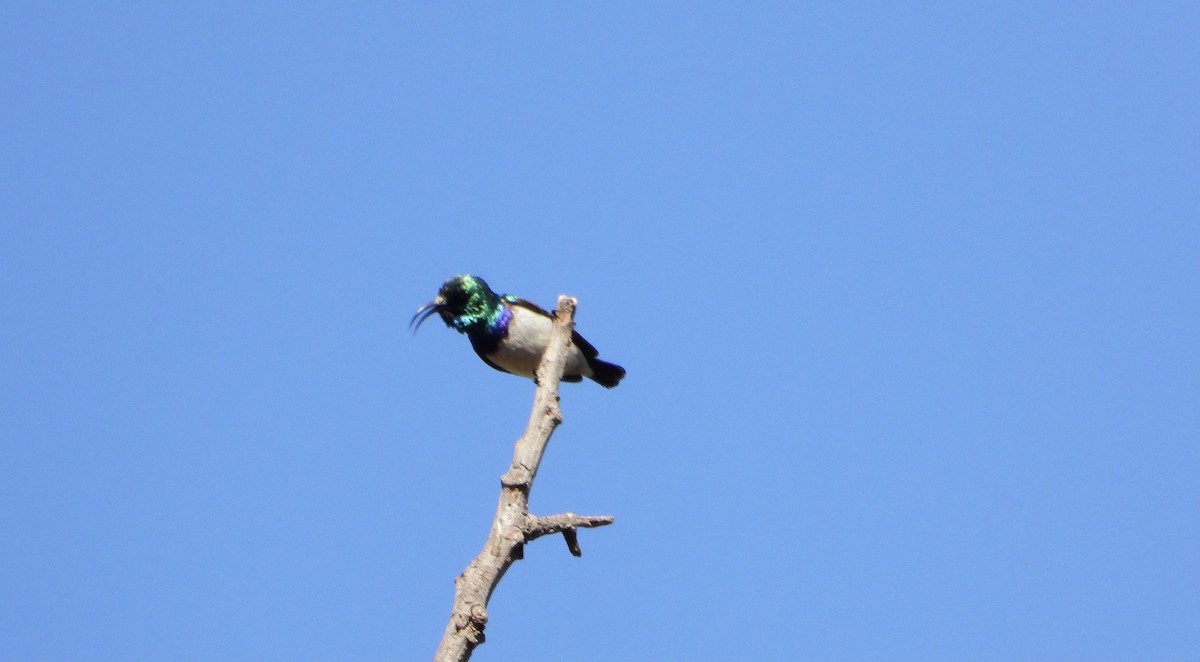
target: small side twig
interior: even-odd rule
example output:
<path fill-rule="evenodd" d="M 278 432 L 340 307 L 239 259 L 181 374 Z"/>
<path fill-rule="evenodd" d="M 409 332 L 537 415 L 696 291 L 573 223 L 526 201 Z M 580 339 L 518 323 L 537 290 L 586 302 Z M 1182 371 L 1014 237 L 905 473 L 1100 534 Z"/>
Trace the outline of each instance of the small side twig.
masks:
<path fill-rule="evenodd" d="M 566 513 L 557 515 L 531 518 L 525 529 L 525 540 L 530 541 L 547 534 L 562 533 L 569 550 L 573 556 L 580 557 L 583 553 L 578 543 L 577 528 L 593 528 L 610 524 L 615 520 L 612 516 L 579 516 L 573 513 Z"/>
<path fill-rule="evenodd" d="M 487 605 L 494 590 L 511 564 L 523 557 L 524 544 L 548 534 L 562 533 L 572 556 L 582 556 L 576 529 L 604 526 L 613 522 L 612 516 L 579 516 L 571 512 L 538 518 L 528 512 L 529 494 L 551 435 L 563 419 L 559 405 L 558 389 L 570 344 L 576 300 L 565 296 L 559 296 L 551 340 L 537 371 L 537 388 L 530 418 L 524 433 L 515 444 L 512 466 L 501 478 L 501 492 L 494 521 L 483 549 L 455 581 L 455 598 L 450 619 L 434 658 L 435 662 L 466 662 L 476 647 L 484 641 L 484 629 L 487 623 Z"/>

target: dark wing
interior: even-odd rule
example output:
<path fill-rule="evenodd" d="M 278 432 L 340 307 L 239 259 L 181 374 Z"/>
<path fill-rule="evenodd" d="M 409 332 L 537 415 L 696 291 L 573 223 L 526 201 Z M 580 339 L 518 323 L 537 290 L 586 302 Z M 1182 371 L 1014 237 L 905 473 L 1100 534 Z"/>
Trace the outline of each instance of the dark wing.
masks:
<path fill-rule="evenodd" d="M 573 330 L 572 340 L 573 344 L 583 353 L 586 358 L 594 358 L 598 356 L 598 350 L 585 339 L 577 332 Z M 527 300 L 513 297 L 507 297 L 506 300 L 513 305 L 519 306 L 537 313 L 551 319 L 555 318 L 554 314 Z"/>
<path fill-rule="evenodd" d="M 515 305 L 537 313 L 545 317 L 553 319 L 554 315 L 550 312 L 542 308 L 536 304 L 525 299 L 512 296 L 505 297 L 505 301 L 513 305 Z"/>
<path fill-rule="evenodd" d="M 488 365 L 496 370 L 510 374 L 514 374 L 490 360 L 487 355 L 491 352 L 495 350 L 498 340 L 485 337 L 481 338 L 471 335 L 469 337 L 472 347 L 478 356 Z"/>
<path fill-rule="evenodd" d="M 580 349 L 586 358 L 591 359 L 598 357 L 598 350 L 576 332 L 573 331 L 572 341 L 574 345 Z"/>

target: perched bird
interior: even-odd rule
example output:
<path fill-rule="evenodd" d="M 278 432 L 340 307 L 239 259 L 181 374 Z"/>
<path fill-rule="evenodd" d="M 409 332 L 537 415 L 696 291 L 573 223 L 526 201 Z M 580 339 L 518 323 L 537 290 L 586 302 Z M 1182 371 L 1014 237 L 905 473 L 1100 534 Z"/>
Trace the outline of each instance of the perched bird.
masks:
<path fill-rule="evenodd" d="M 458 275 L 445 282 L 434 300 L 418 309 L 410 323 L 415 333 L 423 322 L 436 313 L 441 317 L 447 326 L 467 335 L 473 348 L 483 361 L 495 369 L 524 377 L 535 378 L 535 372 L 549 343 L 553 322 L 551 313 L 526 300 L 509 295 L 496 295 L 483 279 L 468 275 Z M 574 331 L 561 381 L 578 382 L 587 377 L 607 388 L 615 387 L 625 375 L 625 368 L 598 359 L 598 350 Z"/>

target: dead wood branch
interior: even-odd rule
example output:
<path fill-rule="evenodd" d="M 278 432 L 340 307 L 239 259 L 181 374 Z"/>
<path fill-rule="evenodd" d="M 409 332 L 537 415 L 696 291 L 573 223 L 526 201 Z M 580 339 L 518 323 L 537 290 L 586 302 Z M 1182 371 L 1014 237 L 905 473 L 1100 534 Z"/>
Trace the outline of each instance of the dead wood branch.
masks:
<path fill-rule="evenodd" d="M 547 534 L 562 533 L 573 556 L 581 556 L 576 529 L 602 526 L 613 523 L 612 516 L 580 516 L 570 513 L 541 517 L 532 516 L 528 510 L 529 494 L 551 435 L 563 419 L 559 405 L 558 389 L 570 343 L 577 300 L 561 295 L 558 300 L 552 337 L 537 372 L 537 387 L 532 411 L 525 431 L 515 444 L 512 466 L 501 478 L 501 492 L 495 517 L 484 548 L 455 581 L 455 598 L 450 619 L 434 658 L 434 662 L 467 662 L 475 647 L 484 642 L 484 631 L 487 621 L 487 605 L 494 590 L 509 567 L 523 556 L 524 544 Z"/>

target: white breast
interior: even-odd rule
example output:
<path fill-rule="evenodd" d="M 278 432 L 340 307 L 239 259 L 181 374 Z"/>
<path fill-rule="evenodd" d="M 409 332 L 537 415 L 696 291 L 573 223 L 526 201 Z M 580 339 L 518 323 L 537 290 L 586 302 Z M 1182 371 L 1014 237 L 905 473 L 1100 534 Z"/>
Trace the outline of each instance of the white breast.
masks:
<path fill-rule="evenodd" d="M 490 360 L 512 373 L 532 378 L 548 345 L 553 325 L 553 320 L 520 306 L 513 305 L 506 338 L 501 342 L 499 348 L 489 356 Z M 592 372 L 580 350 L 572 344 L 567 359 L 564 374 L 590 376 Z"/>

